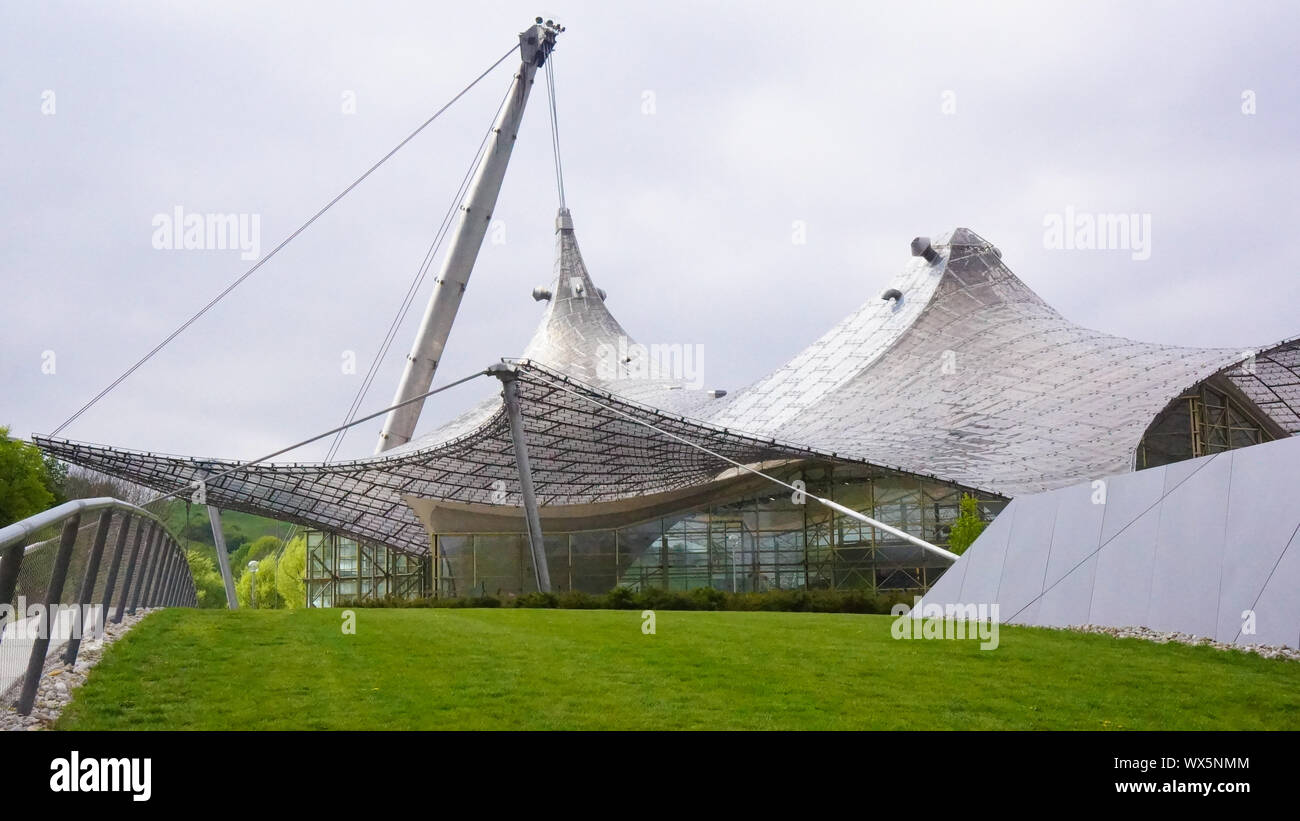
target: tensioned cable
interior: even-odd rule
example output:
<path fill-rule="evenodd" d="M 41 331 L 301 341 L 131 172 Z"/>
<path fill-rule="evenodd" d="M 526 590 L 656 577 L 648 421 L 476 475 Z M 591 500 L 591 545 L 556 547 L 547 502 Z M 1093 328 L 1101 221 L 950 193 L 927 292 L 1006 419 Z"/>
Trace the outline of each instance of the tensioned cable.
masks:
<path fill-rule="evenodd" d="M 368 394 L 379 371 L 380 366 L 386 357 L 411 306 L 452 223 L 458 207 L 462 202 L 473 174 L 483 155 L 497 119 L 509 98 L 511 88 L 507 89 L 464 175 L 431 243 L 383 339 L 343 420 L 345 424 L 351 422 Z M 325 462 L 333 461 L 351 428 L 345 426 L 335 437 L 324 458 Z M 298 526 L 291 522 L 286 535 L 282 540 L 281 546 L 274 555 L 277 560 L 281 557 L 297 533 Z"/>
<path fill-rule="evenodd" d="M 54 430 L 51 435 L 57 435 L 131 375 L 241 284 L 290 242 L 302 233 L 327 211 L 355 188 L 381 166 L 511 55 L 519 47 L 512 45 L 510 49 L 392 149 L 251 267 L 232 282 L 214 298 L 172 332 L 168 336 Z"/>
<path fill-rule="evenodd" d="M 388 413 L 397 408 L 419 401 L 487 374 L 487 369 L 474 373 L 375 412 L 342 426 L 336 427 L 253 460 L 241 463 L 229 469 L 201 478 L 205 485 L 216 479 L 240 472 L 252 466 L 292 451 L 335 434 L 343 428 L 358 425 Z M 192 488 L 192 484 L 188 482 L 171 491 L 157 496 L 144 504 L 150 504 L 176 495 Z"/>
<path fill-rule="evenodd" d="M 438 250 L 446 238 L 458 209 L 466 194 L 473 174 L 486 150 L 487 143 L 492 134 L 497 120 L 509 99 L 511 88 L 507 89 L 443 218 L 432 242 L 392 321 L 344 418 L 345 423 L 352 421 L 364 401 L 378 374 L 380 366 L 387 355 L 430 269 Z M 345 428 L 335 437 L 325 457 L 325 461 L 330 461 L 336 456 L 350 428 Z"/>
<path fill-rule="evenodd" d="M 554 72 L 554 56 L 552 52 L 545 64 L 545 71 L 547 83 L 551 131 L 557 187 L 560 208 L 566 208 L 558 127 L 558 114 L 555 91 Z"/>
<path fill-rule="evenodd" d="M 525 367 L 528 373 L 555 388 L 667 437 L 728 463 L 735 467 L 758 476 L 814 500 L 835 511 L 901 538 L 926 550 L 934 552 L 952 561 L 957 561 L 958 555 L 920 539 L 904 531 L 874 519 L 831 500 L 820 497 L 808 491 L 730 458 L 686 438 L 665 430 L 617 408 L 607 405 L 552 380 L 542 373 Z"/>

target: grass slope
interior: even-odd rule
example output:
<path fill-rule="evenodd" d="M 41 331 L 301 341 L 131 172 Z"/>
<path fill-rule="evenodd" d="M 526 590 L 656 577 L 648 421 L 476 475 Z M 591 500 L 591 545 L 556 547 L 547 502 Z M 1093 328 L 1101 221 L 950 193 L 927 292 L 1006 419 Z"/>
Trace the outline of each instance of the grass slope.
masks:
<path fill-rule="evenodd" d="M 207 553 L 212 554 L 214 543 L 206 508 L 201 506 L 187 506 L 182 501 L 170 504 L 163 517 L 171 531 L 182 538 L 182 543 L 189 542 L 190 548 L 205 549 Z M 235 542 L 246 543 L 267 535 L 285 538 L 291 526 L 285 523 L 251 514 L 225 509 L 221 514 L 223 533 L 229 550 Z"/>
<path fill-rule="evenodd" d="M 1002 628 L 1000 649 L 983 652 L 972 641 L 894 641 L 888 617 L 802 613 L 658 612 L 657 635 L 643 635 L 638 611 L 487 610 L 357 610 L 356 635 L 342 635 L 340 610 L 223 612 L 172 610 L 153 615 L 110 649 L 56 726 L 61 729 L 699 729 L 732 728 L 761 729 L 1213 729 L 1300 728 L 1300 664 L 1235 652 L 1024 628 Z"/>

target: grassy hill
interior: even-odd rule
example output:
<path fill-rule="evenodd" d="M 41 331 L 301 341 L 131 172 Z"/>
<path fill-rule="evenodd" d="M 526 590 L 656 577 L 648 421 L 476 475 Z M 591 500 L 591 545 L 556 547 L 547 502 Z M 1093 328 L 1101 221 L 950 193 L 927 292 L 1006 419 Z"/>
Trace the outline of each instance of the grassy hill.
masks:
<path fill-rule="evenodd" d="M 261 536 L 270 535 L 284 539 L 292 525 L 256 515 L 227 510 L 221 513 L 223 534 L 229 551 L 233 552 L 245 543 L 254 541 Z M 164 519 L 173 532 L 182 537 L 182 543 L 187 537 L 192 547 L 202 544 L 212 548 L 214 543 L 206 507 L 189 505 L 187 522 L 187 505 L 181 502 L 174 502 L 169 506 Z"/>
<path fill-rule="evenodd" d="M 173 609 L 153 615 L 110 649 L 58 723 L 60 729 L 1076 729 L 1300 729 L 1300 663 L 1236 652 L 1028 628 L 1002 628 L 1000 648 L 984 652 L 972 641 L 892 639 L 887 616 L 798 613 L 658 612 L 656 635 L 643 635 L 638 611 L 492 610 L 357 610 L 355 636 L 342 633 L 340 610 L 223 612 Z"/>

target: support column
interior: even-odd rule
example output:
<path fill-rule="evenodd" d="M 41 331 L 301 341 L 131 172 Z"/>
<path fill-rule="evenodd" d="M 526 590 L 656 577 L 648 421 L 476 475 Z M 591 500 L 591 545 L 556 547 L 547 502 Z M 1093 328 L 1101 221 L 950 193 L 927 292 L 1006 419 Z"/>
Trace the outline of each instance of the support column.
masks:
<path fill-rule="evenodd" d="M 533 560 L 537 587 L 540 592 L 551 593 L 551 586 L 543 536 L 532 478 L 524 431 L 522 415 L 518 392 L 518 376 L 516 371 L 502 362 L 489 368 L 489 372 L 501 380 L 503 385 L 503 395 L 507 412 L 518 471 L 531 553 Z"/>
<path fill-rule="evenodd" d="M 220 510 L 209 504 L 207 508 L 216 551 L 219 570 L 221 574 L 227 597 L 229 610 L 235 610 L 239 609 L 227 551 L 220 519 Z"/>
<path fill-rule="evenodd" d="M 492 217 L 537 69 L 542 66 L 554 47 L 560 27 L 538 23 L 520 34 L 520 63 L 459 209 L 454 227 L 448 235 L 446 255 L 435 281 L 434 289 L 405 366 L 393 403 L 395 407 L 387 415 L 376 449 L 376 455 L 411 440 L 425 400 L 412 401 L 429 390 Z"/>
<path fill-rule="evenodd" d="M 108 533 L 110 529 L 114 512 L 112 508 L 106 508 L 101 512 L 96 532 L 75 605 L 72 633 L 67 644 L 63 658 L 64 663 L 68 665 L 75 664 L 81 643 L 81 638 L 87 628 L 87 609 L 93 594 Z"/>
<path fill-rule="evenodd" d="M 37 628 L 37 636 L 32 647 L 17 707 L 18 715 L 29 715 L 33 706 L 49 647 L 54 620 L 54 610 L 58 608 L 80 525 L 80 514 L 76 513 L 64 521 L 60 542 L 47 588 L 43 609 Z"/>

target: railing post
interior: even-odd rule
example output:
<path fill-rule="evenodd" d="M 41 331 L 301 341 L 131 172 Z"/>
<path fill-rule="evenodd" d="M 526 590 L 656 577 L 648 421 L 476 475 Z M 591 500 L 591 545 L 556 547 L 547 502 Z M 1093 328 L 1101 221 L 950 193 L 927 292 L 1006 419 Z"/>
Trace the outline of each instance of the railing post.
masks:
<path fill-rule="evenodd" d="M 163 551 L 160 561 L 159 572 L 154 584 L 153 597 L 156 606 L 166 606 L 166 590 L 171 571 L 173 556 L 173 549 L 169 538 L 165 538 Z"/>
<path fill-rule="evenodd" d="M 156 591 L 165 560 L 170 537 L 166 530 L 161 530 L 147 579 L 142 602 L 142 606 L 149 608 L 155 607 L 157 603 Z"/>
<path fill-rule="evenodd" d="M 17 584 L 18 574 L 22 564 L 26 543 L 26 538 L 19 541 L 0 552 L 0 604 L 9 604 L 13 602 Z M 20 618 L 26 614 L 19 614 Z"/>
<path fill-rule="evenodd" d="M 179 543 L 173 543 L 171 554 L 171 559 L 163 603 L 166 606 L 174 606 L 175 604 L 173 597 L 178 579 L 180 552 L 180 548 Z"/>
<path fill-rule="evenodd" d="M 139 606 L 148 607 L 147 598 L 147 589 L 155 563 L 159 547 L 162 540 L 162 526 L 156 526 L 149 541 L 140 569 L 140 578 L 129 611 L 133 616 Z"/>
<path fill-rule="evenodd" d="M 16 605 L 14 600 L 18 576 L 24 556 L 26 544 L 26 539 L 22 539 L 0 552 L 0 605 L 12 603 Z M 17 613 L 14 622 L 25 617 L 26 613 Z M 0 626 L 0 641 L 3 637 L 3 626 Z"/>
<path fill-rule="evenodd" d="M 163 605 L 170 607 L 176 605 L 175 595 L 179 579 L 180 548 L 178 544 L 173 544 L 170 556 L 168 571 L 163 592 Z"/>
<path fill-rule="evenodd" d="M 145 529 L 146 523 L 142 521 L 137 528 L 137 533 L 134 546 L 129 559 L 121 597 L 114 618 L 115 623 L 121 623 L 127 607 L 132 598 L 132 584 L 134 580 L 138 590 L 137 569 L 141 567 L 143 559 L 143 553 L 152 541 L 154 531 L 158 525 L 151 519 L 147 524 L 147 537 Z"/>
<path fill-rule="evenodd" d="M 192 601 L 193 587 L 193 579 L 192 570 L 189 562 L 188 551 L 183 550 L 181 554 L 181 571 L 179 591 L 180 599 L 182 606 L 191 607 L 195 606 Z"/>
<path fill-rule="evenodd" d="M 112 600 L 120 569 L 121 560 L 125 551 L 125 546 L 131 531 L 134 520 L 131 514 L 123 512 L 119 523 L 117 538 L 115 542 L 113 552 L 109 560 L 101 603 L 101 607 L 104 613 L 105 623 L 107 623 Z"/>
<path fill-rule="evenodd" d="M 72 631 L 63 657 L 65 665 L 75 664 L 84 632 L 88 625 L 87 612 L 94 590 L 108 533 L 110 529 L 114 512 L 112 508 L 105 508 L 100 515 L 91 550 L 77 598 Z"/>
<path fill-rule="evenodd" d="M 126 544 L 133 522 L 138 535 L 144 521 L 138 521 L 128 514 L 124 514 L 123 519 L 119 527 L 119 532 L 110 564 L 102 604 L 103 615 L 106 627 L 111 615 L 115 587 L 117 582 L 122 558 L 125 552 Z"/>
<path fill-rule="evenodd" d="M 42 674 L 45 660 L 49 647 L 53 622 L 53 610 L 58 608 L 80 525 L 81 513 L 75 513 L 64 522 L 58 551 L 47 588 L 43 611 L 38 617 L 37 634 L 32 647 L 27 669 L 17 707 L 18 715 L 30 715 Z"/>
<path fill-rule="evenodd" d="M 168 604 L 166 597 L 169 583 L 174 566 L 176 545 L 169 534 L 165 537 L 163 554 L 159 573 L 155 582 L 153 596 L 156 606 L 162 607 Z"/>

